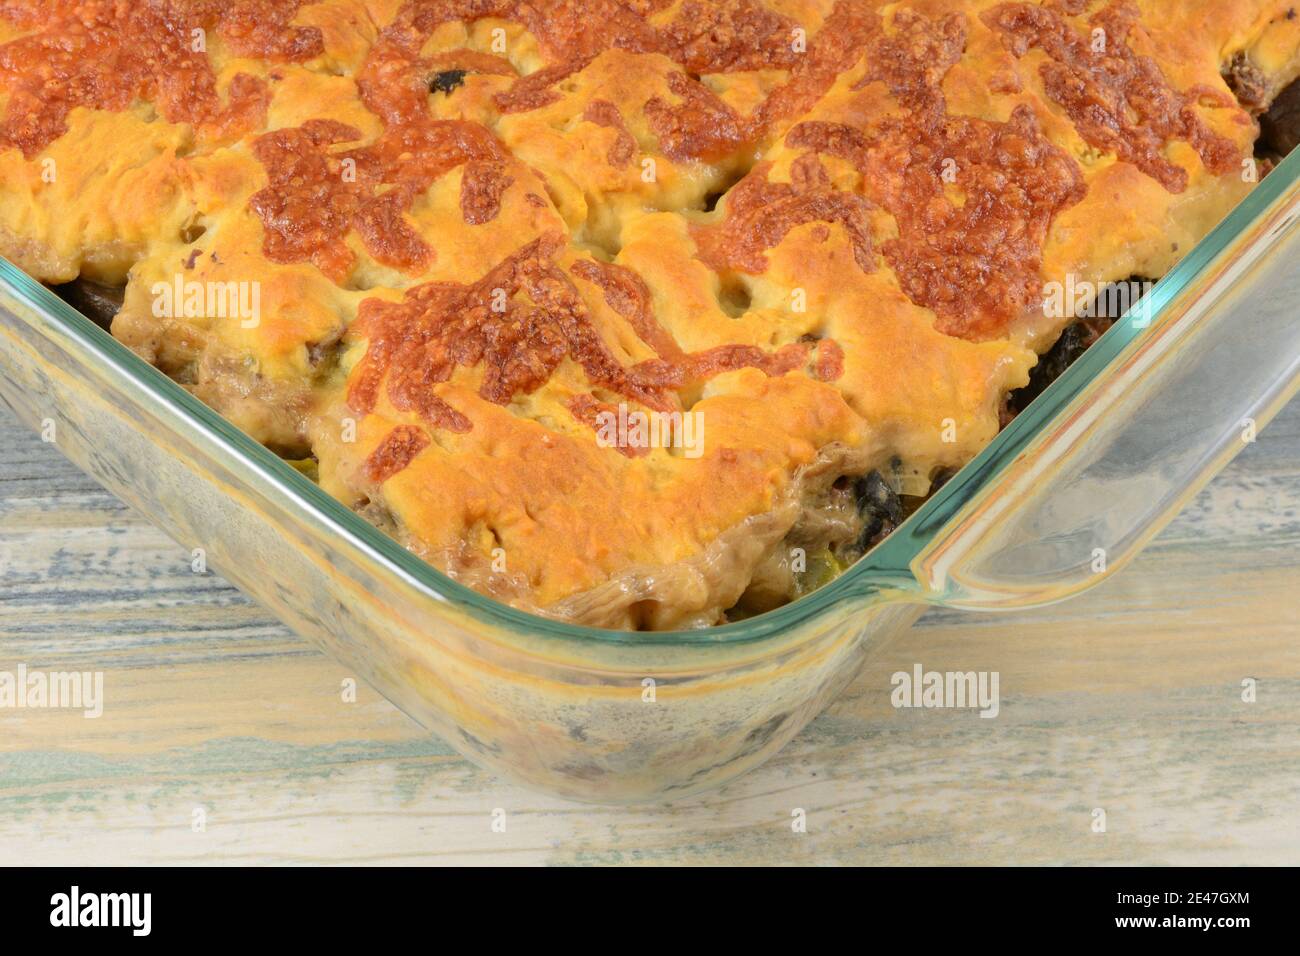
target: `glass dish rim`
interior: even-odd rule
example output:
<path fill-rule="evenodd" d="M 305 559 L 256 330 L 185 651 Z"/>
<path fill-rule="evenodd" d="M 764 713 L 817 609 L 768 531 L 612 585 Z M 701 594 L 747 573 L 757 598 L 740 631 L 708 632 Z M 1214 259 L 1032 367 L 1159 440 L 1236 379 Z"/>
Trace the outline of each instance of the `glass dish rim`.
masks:
<path fill-rule="evenodd" d="M 1300 179 L 1300 153 L 1297 149 L 1272 171 L 1148 293 L 1150 322 L 1140 323 L 1128 312 L 988 444 L 878 546 L 828 584 L 780 608 L 740 621 L 693 630 L 661 631 L 611 630 L 569 623 L 520 610 L 456 582 L 357 515 L 272 452 L 248 436 L 9 261 L 0 256 L 0 281 L 14 295 L 102 363 L 102 367 L 152 402 L 161 404 L 210 443 L 224 448 L 230 465 L 257 475 L 296 507 L 304 521 L 341 538 L 433 601 L 451 605 L 483 623 L 532 637 L 615 646 L 718 648 L 755 643 L 785 634 L 854 596 L 875 592 L 902 591 L 918 586 L 909 566 L 933 540 L 933 532 L 951 521 L 972 498 L 987 487 L 1082 390 L 1109 368 L 1118 355 L 1145 332 L 1157 326 L 1166 307 L 1283 193 Z"/>

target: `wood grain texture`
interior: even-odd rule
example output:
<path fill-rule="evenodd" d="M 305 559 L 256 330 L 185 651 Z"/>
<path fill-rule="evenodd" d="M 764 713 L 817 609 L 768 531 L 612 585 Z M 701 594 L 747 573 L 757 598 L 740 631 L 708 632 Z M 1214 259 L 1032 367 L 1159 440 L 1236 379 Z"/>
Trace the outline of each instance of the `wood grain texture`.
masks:
<path fill-rule="evenodd" d="M 215 576 L 192 574 L 188 555 L 7 418 L 0 421 L 0 669 L 103 670 L 107 703 L 98 720 L 61 710 L 0 710 L 0 863 L 130 863 L 1292 863 L 1300 860 L 1300 408 L 1293 405 L 1131 566 L 1094 592 L 1040 612 L 995 615 L 931 611 L 905 640 L 874 661 L 837 703 L 769 764 L 723 791 L 673 805 L 602 810 L 519 790 L 468 764 L 363 686 L 356 703 L 345 703 L 339 688 L 348 675 Z M 890 675 L 918 663 L 931 670 L 998 670 L 1002 713 L 990 721 L 970 711 L 896 710 L 890 705 Z M 1241 681 L 1258 680 L 1257 702 L 1241 701 Z M 1106 810 L 1107 832 L 1092 833 L 1093 808 Z M 807 833 L 791 832 L 796 807 L 807 814 Z M 505 811 L 505 833 L 491 829 L 497 809 Z M 196 807 L 206 814 L 205 830 L 192 828 Z"/>

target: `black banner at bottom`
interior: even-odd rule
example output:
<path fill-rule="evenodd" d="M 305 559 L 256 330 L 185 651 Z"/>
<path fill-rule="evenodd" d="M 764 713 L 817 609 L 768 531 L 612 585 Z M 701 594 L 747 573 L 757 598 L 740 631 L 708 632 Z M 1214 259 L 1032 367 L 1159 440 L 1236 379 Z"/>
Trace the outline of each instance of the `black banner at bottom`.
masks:
<path fill-rule="evenodd" d="M 791 930 L 825 932 L 831 922 L 852 925 L 866 942 L 899 933 L 928 942 L 945 940 L 1041 940 L 1045 928 L 1070 941 L 1099 937 L 1187 941 L 1194 936 L 1230 945 L 1245 934 L 1278 932 L 1290 923 L 1291 871 L 1268 869 L 989 869 L 833 870 L 731 870 L 723 877 L 701 869 L 665 874 L 645 870 L 601 877 L 573 870 L 534 880 L 531 874 L 471 870 L 454 874 L 405 870 L 309 869 L 11 869 L 1 875 L 0 918 L 8 942 L 39 935 L 44 941 L 75 934 L 79 941 L 268 941 L 341 943 L 370 940 L 385 932 L 433 933 L 452 927 L 506 935 L 514 928 L 535 944 L 553 936 L 617 939 L 619 933 L 648 934 L 661 946 L 664 935 L 713 926 L 732 941 L 754 934 L 764 940 L 776 920 Z"/>

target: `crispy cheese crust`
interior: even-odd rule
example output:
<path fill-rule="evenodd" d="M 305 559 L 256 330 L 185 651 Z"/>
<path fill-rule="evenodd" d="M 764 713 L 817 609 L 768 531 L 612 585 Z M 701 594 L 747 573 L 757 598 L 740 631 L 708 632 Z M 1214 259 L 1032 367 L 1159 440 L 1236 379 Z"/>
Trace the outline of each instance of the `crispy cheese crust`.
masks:
<path fill-rule="evenodd" d="M 0 0 L 0 253 L 43 281 L 126 284 L 112 333 L 258 439 L 291 458 L 316 457 L 321 485 L 449 574 L 518 607 L 609 628 L 701 627 L 788 601 L 817 583 L 809 555 L 847 561 L 864 523 L 846 483 L 872 474 L 913 495 L 974 456 L 999 430 L 1005 401 L 1073 317 L 1041 307 L 1050 281 L 1088 285 L 1163 274 L 1253 186 L 1256 116 L 1300 70 L 1300 23 L 1287 0 L 904 0 L 323 0 Z"/>

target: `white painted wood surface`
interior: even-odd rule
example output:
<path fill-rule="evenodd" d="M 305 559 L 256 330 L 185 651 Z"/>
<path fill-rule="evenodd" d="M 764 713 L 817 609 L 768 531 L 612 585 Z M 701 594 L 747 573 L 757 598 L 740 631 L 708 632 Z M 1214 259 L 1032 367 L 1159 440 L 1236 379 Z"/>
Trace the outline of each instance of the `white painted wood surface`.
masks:
<path fill-rule="evenodd" d="M 874 662 L 841 699 L 771 763 L 719 793 L 668 806 L 624 810 L 577 805 L 523 791 L 471 766 L 365 687 L 354 705 L 339 697 L 343 671 L 216 577 L 191 574 L 189 556 L 6 417 L 0 420 L 0 668 L 104 671 L 107 703 L 98 720 L 61 710 L 0 709 L 0 863 L 1085 863 L 1299 863 L 1300 852 L 1300 408 L 1289 409 L 1130 567 L 1093 593 L 1043 611 L 1008 616 L 930 612 L 908 639 Z M 933 670 L 998 670 L 1002 713 L 989 721 L 972 712 L 894 710 L 889 676 L 918 662 Z M 1240 700 L 1245 678 L 1259 682 L 1256 703 Z M 794 809 L 807 812 L 807 833 L 791 832 Z M 1106 812 L 1106 833 L 1091 832 L 1095 807 Z M 504 834 L 490 826 L 497 808 L 506 812 Z M 192 825 L 199 807 L 207 823 L 198 833 Z"/>

